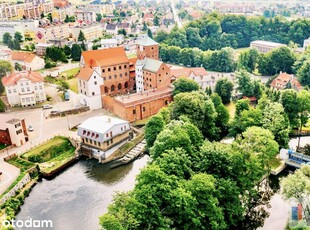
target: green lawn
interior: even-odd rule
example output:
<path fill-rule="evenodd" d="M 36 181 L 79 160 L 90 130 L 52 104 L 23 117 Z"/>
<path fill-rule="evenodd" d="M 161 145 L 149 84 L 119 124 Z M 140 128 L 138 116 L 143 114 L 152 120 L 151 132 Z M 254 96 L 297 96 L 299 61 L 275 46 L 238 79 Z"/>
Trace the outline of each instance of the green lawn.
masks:
<path fill-rule="evenodd" d="M 15 180 L 9 187 L 10 188 L 8 188 L 4 191 L 0 197 L 1 198 L 13 188 L 26 174 L 27 173 L 20 173 L 20 174 Z"/>
<path fill-rule="evenodd" d="M 59 167 L 68 161 L 72 159 L 75 155 L 75 147 L 72 146 L 70 142 L 67 138 L 58 136 L 24 154 L 22 157 L 27 159 L 28 161 L 39 164 L 41 170 L 46 173 L 50 172 Z"/>
<path fill-rule="evenodd" d="M 68 78 L 73 77 L 74 77 L 79 73 L 80 67 L 76 67 L 78 68 L 74 68 L 63 72 L 60 74 L 68 77 Z"/>
<path fill-rule="evenodd" d="M 61 80 L 66 81 L 67 81 L 69 85 L 69 89 L 76 93 L 78 93 L 78 84 L 76 78 L 76 76 L 79 72 L 80 68 L 79 67 L 77 68 L 71 69 L 63 72 L 59 75 L 62 75 L 58 77 L 54 77 L 46 76 L 44 79 L 45 81 L 52 84 L 56 84 L 59 85 Z"/>
<path fill-rule="evenodd" d="M 70 90 L 71 90 L 76 93 L 78 93 L 78 82 L 76 78 L 73 78 L 67 81 L 69 85 Z"/>
<path fill-rule="evenodd" d="M 232 100 L 230 103 L 225 105 L 225 106 L 228 110 L 229 111 L 230 119 L 233 119 L 235 114 L 236 107 L 234 102 Z"/>
<path fill-rule="evenodd" d="M 20 168 L 21 172 L 24 172 L 35 166 L 35 164 L 31 162 L 21 158 L 17 157 L 16 157 L 14 158 L 13 158 L 7 161 L 9 163 L 19 168 Z"/>

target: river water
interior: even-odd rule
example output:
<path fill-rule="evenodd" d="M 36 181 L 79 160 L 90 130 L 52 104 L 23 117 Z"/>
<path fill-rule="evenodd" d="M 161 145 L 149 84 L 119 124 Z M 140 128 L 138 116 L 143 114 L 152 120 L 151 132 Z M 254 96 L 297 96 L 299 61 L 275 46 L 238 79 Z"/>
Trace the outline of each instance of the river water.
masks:
<path fill-rule="evenodd" d="M 21 207 L 21 211 L 17 216 L 17 220 L 26 220 L 31 218 L 34 220 L 52 220 L 54 228 L 58 230 L 92 230 L 99 229 L 99 221 L 98 217 L 107 211 L 107 207 L 111 202 L 116 191 L 127 191 L 133 189 L 135 182 L 135 178 L 143 167 L 147 164 L 149 157 L 146 155 L 132 163 L 115 169 L 110 169 L 100 164 L 95 160 L 81 160 L 77 163 L 63 172 L 52 180 L 43 180 L 34 187 L 29 197 L 25 199 L 25 204 Z M 271 199 L 271 216 L 266 219 L 263 230 L 279 230 L 284 228 L 288 215 L 290 206 L 288 202 L 283 200 L 277 192 Z M 286 170 L 278 177 L 271 178 L 274 188 L 277 189 L 279 177 L 287 176 Z M 310 143 L 310 137 L 303 137 L 301 141 L 302 144 Z M 297 139 L 292 139 L 290 143 L 291 148 L 297 146 Z"/>
<path fill-rule="evenodd" d="M 81 160 L 51 180 L 44 179 L 35 186 L 21 208 L 20 212 L 17 216 L 17 220 L 26 220 L 31 218 L 34 220 L 52 220 L 54 228 L 58 230 L 94 230 L 99 228 L 99 221 L 98 217 L 106 212 L 108 205 L 112 202 L 114 191 L 127 191 L 133 189 L 135 182 L 135 177 L 146 164 L 149 157 L 146 155 L 141 158 L 128 165 L 120 167 L 114 169 L 110 169 L 100 164 L 95 160 Z"/>

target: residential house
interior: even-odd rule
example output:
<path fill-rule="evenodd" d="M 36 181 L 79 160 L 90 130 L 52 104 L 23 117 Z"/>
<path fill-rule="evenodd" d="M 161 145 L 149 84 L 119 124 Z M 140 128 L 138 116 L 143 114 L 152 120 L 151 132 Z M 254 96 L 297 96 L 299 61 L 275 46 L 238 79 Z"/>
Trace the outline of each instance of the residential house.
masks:
<path fill-rule="evenodd" d="M 44 56 L 46 52 L 46 50 L 48 47 L 52 47 L 53 45 L 54 44 L 46 43 L 39 43 L 35 45 L 35 49 L 36 55 L 40 56 Z"/>
<path fill-rule="evenodd" d="M 116 35 L 118 34 L 118 26 L 115 24 L 107 24 L 105 28 L 105 31 L 107 34 Z"/>
<path fill-rule="evenodd" d="M 118 30 L 123 29 L 124 29 L 127 35 L 130 34 L 131 34 L 131 27 L 130 23 L 124 22 L 123 23 L 119 23 L 117 24 Z"/>
<path fill-rule="evenodd" d="M 117 39 L 101 39 L 101 49 L 105 49 L 110 48 L 117 47 L 118 43 Z"/>
<path fill-rule="evenodd" d="M 44 88 L 44 82 L 43 78 L 40 74 L 36 72 L 26 71 L 22 71 L 20 72 L 16 72 L 2 78 L 2 82 L 5 88 L 6 95 L 10 106 L 21 106 L 25 107 L 28 106 L 32 106 L 39 102 L 43 102 L 46 101 L 46 96 Z"/>
<path fill-rule="evenodd" d="M 295 91 L 300 91 L 302 88 L 300 83 L 294 75 L 292 74 L 282 73 L 282 72 L 271 82 L 270 87 L 271 87 L 277 90 L 282 90 L 290 88 L 297 90 Z"/>
<path fill-rule="evenodd" d="M 118 34 L 120 35 L 115 35 L 111 38 L 114 39 L 118 40 L 117 41 L 118 46 L 119 45 L 123 43 L 124 41 L 124 35 L 122 34 Z"/>
<path fill-rule="evenodd" d="M 9 146 L 9 145 L 20 146 L 27 142 L 29 140 L 28 137 L 27 130 L 25 122 L 25 119 L 21 118 L 12 117 L 11 115 L 1 114 L 0 115 L 0 143 Z"/>
<path fill-rule="evenodd" d="M 131 129 L 130 125 L 128 121 L 108 116 L 98 116 L 96 117 L 89 118 L 80 125 L 78 127 L 78 136 L 80 136 L 82 141 L 81 145 L 81 149 L 82 153 L 86 154 L 90 157 L 97 158 L 100 162 L 110 156 L 114 151 L 106 151 L 114 146 L 130 138 Z"/>
<path fill-rule="evenodd" d="M 45 63 L 44 59 L 32 53 L 19 51 L 12 51 L 11 54 L 11 61 L 13 66 L 16 64 L 14 63 L 19 63 L 22 67 L 22 68 L 26 70 L 30 70 L 34 71 L 36 70 L 43 69 L 45 65 Z"/>
<path fill-rule="evenodd" d="M 94 11 L 90 10 L 78 10 L 76 11 L 75 12 L 75 17 L 77 22 L 84 22 L 88 24 L 95 22 L 96 22 L 96 13 Z"/>

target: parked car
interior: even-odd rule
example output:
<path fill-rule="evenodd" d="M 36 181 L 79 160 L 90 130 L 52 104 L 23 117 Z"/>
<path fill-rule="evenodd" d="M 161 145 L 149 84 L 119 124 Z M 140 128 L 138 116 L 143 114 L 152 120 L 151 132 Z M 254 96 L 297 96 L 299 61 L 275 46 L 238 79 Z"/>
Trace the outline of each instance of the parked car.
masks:
<path fill-rule="evenodd" d="M 53 110 L 52 109 L 51 114 L 56 114 L 60 113 L 60 110 Z"/>
<path fill-rule="evenodd" d="M 66 101 L 70 100 L 70 96 L 69 91 L 66 91 L 64 94 L 64 100 Z"/>
<path fill-rule="evenodd" d="M 41 107 L 44 109 L 49 109 L 53 108 L 53 106 L 48 104 L 46 104 Z"/>
<path fill-rule="evenodd" d="M 29 125 L 28 127 L 28 131 L 32 132 L 33 130 L 34 132 L 34 129 L 32 125 Z"/>

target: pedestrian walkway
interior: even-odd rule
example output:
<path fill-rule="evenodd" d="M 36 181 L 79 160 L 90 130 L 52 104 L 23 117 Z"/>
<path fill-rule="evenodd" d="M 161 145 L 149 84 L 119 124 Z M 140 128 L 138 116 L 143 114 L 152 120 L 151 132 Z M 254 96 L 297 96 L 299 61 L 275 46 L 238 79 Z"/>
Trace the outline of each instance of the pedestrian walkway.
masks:
<path fill-rule="evenodd" d="M 10 186 L 19 175 L 20 171 L 20 169 L 6 162 L 2 159 L 0 159 L 0 172 L 2 172 L 2 174 L 0 176 L 0 195 Z"/>

